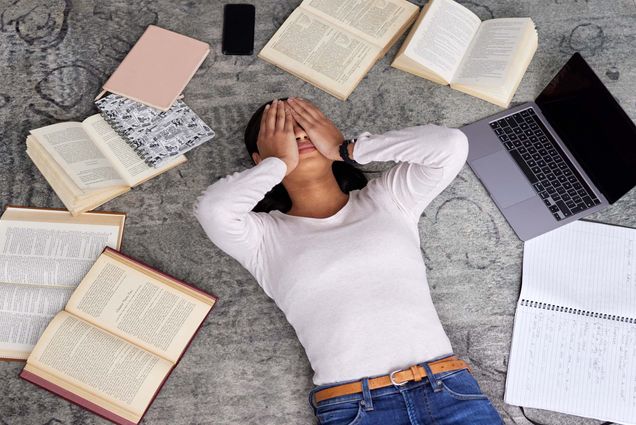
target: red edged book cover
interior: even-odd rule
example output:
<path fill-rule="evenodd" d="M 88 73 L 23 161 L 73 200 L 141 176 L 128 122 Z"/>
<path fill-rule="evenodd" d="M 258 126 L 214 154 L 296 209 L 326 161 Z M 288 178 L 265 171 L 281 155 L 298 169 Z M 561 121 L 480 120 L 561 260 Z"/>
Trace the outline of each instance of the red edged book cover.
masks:
<path fill-rule="evenodd" d="M 182 351 L 178 359 L 159 385 L 146 409 L 137 422 L 133 422 L 116 414 L 111 411 L 92 402 L 38 375 L 26 370 L 22 370 L 20 377 L 66 400 L 82 407 L 114 423 L 121 425 L 135 425 L 141 422 L 147 411 L 154 401 L 163 386 L 189 347 L 218 300 L 217 296 L 205 292 L 189 284 L 164 273 L 148 265 L 123 254 L 116 250 L 106 247 L 103 252 L 109 252 L 114 255 L 122 258 L 133 263 L 137 266 L 150 272 L 161 276 L 198 293 L 202 295 L 212 303 L 207 313 L 191 337 Z"/>

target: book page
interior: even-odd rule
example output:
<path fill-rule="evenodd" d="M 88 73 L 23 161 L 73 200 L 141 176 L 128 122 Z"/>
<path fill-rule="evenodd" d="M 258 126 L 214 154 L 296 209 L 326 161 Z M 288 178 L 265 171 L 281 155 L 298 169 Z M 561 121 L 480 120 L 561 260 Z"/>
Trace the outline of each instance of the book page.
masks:
<path fill-rule="evenodd" d="M 451 0 L 431 0 L 432 2 L 424 18 L 412 37 L 404 52 L 407 57 L 419 63 L 448 81 L 452 80 L 473 38 L 477 32 L 481 23 L 480 19 L 472 12 L 463 6 Z"/>
<path fill-rule="evenodd" d="M 58 313 L 63 310 L 66 303 L 72 294 L 73 288 L 46 287 L 33 285 L 20 285 L 0 283 L 0 357 L 8 357 L 16 359 L 26 359 L 51 319 Z M 16 353 L 12 356 L 10 352 Z"/>
<path fill-rule="evenodd" d="M 19 284 L 35 284 L 75 288 L 90 269 L 105 247 L 118 248 L 120 239 L 120 225 L 104 225 L 34 222 L 0 220 L 0 282 Z"/>
<path fill-rule="evenodd" d="M 148 165 L 115 131 L 98 113 L 89 117 L 83 121 L 84 127 L 87 132 L 95 142 L 96 145 L 110 161 L 127 183 L 131 187 L 162 173 L 173 167 L 177 164 L 186 161 L 183 155 L 174 158 L 168 161 L 162 166 L 155 168 Z"/>
<path fill-rule="evenodd" d="M 96 396 L 121 406 L 141 416 L 165 377 L 170 371 L 173 365 L 168 361 L 92 325 L 64 311 L 52 320 L 28 359 L 28 363 L 44 370 L 72 384 L 89 391 Z"/>
<path fill-rule="evenodd" d="M 297 7 L 259 54 L 260 57 L 313 84 L 339 98 L 344 99 L 349 95 L 375 62 L 379 55 L 381 49 L 362 38 L 335 27 L 329 21 Z"/>
<path fill-rule="evenodd" d="M 393 37 L 413 15 L 418 10 L 417 6 L 403 0 L 305 0 L 300 7 L 305 8 L 316 14 L 332 19 L 344 29 L 351 31 L 382 48 L 391 41 Z"/>
<path fill-rule="evenodd" d="M 192 296 L 169 286 L 147 274 L 131 268 L 104 254 L 97 261 L 73 295 L 66 308 L 70 312 L 132 342 L 173 362 L 177 361 L 189 341 L 201 324 L 211 307 Z"/>
<path fill-rule="evenodd" d="M 464 85 L 500 87 L 517 76 L 510 73 L 519 52 L 520 45 L 531 21 L 527 18 L 510 18 L 508 19 L 497 19 L 486 21 L 482 23 L 455 76 L 452 83 Z"/>
<path fill-rule="evenodd" d="M 126 185 L 126 183 L 109 161 L 95 145 L 80 123 L 68 122 L 56 124 L 30 131 L 42 146 L 61 167 L 67 172 L 69 176 L 80 189 L 91 189 Z"/>

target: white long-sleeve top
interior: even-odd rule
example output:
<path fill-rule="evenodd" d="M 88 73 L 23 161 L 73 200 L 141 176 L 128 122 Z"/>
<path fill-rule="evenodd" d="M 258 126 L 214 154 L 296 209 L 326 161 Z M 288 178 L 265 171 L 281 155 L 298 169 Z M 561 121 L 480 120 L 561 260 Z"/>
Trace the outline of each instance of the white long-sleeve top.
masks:
<path fill-rule="evenodd" d="M 316 386 L 383 374 L 451 353 L 452 349 L 431 300 L 420 245 L 418 221 L 424 209 L 456 176 L 466 160 L 468 149 L 467 139 L 461 131 L 433 125 L 425 125 L 374 135 L 362 132 L 354 146 L 353 157 L 359 163 L 393 160 L 399 163 L 368 182 L 363 189 L 351 191 L 347 204 L 334 215 L 324 218 L 292 216 L 278 211 L 255 213 L 250 210 L 286 175 L 286 165 L 280 158 L 268 157 L 252 168 L 226 176 L 207 188 L 198 199 L 194 211 L 205 232 L 218 247 L 236 259 L 252 274 L 263 289 L 277 304 L 295 330 L 315 373 L 313 380 Z"/>

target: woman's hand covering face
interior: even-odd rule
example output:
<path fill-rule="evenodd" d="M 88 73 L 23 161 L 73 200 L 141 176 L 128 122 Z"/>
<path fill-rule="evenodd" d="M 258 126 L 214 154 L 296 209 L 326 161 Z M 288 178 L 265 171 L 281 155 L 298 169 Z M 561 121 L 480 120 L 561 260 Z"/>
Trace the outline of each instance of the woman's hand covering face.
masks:
<path fill-rule="evenodd" d="M 342 143 L 344 139 L 343 135 L 327 117 L 315 106 L 308 101 L 303 99 L 295 98 L 290 97 L 287 101 L 294 119 L 304 130 L 314 146 L 323 156 L 333 160 L 340 160 L 339 147 Z"/>
<path fill-rule="evenodd" d="M 262 159 L 272 156 L 278 157 L 286 163 L 287 167 L 286 175 L 292 172 L 298 164 L 299 158 L 298 147 L 293 127 L 293 118 L 290 110 L 283 101 L 274 100 L 271 105 L 267 105 L 263 111 L 257 143 L 258 150 Z"/>

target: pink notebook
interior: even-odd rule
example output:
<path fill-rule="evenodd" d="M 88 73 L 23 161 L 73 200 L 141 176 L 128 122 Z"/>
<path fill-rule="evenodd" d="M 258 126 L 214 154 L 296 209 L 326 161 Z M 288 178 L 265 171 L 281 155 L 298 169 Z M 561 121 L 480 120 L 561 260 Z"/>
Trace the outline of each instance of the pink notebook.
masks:
<path fill-rule="evenodd" d="M 111 92 L 131 99 L 164 111 L 168 110 L 183 90 L 208 54 L 210 49 L 208 44 L 194 39 L 153 25 L 150 25 L 112 75 L 103 86 L 103 90 L 97 98 L 101 97 L 106 92 Z"/>

